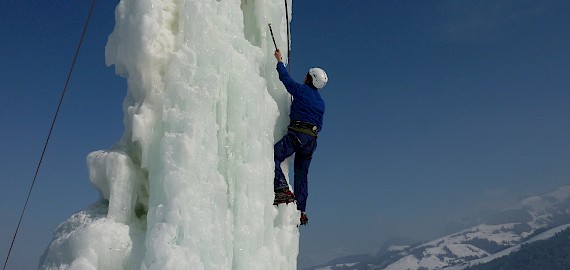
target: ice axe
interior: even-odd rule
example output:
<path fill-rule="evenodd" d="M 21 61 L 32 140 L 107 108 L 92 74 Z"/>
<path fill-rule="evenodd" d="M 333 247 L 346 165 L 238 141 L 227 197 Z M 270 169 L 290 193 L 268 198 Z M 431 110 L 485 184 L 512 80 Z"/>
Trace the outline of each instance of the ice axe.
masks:
<path fill-rule="evenodd" d="M 271 23 L 269 23 L 268 26 L 269 27 L 273 42 L 276 50 L 278 50 L 274 36 L 271 25 Z"/>

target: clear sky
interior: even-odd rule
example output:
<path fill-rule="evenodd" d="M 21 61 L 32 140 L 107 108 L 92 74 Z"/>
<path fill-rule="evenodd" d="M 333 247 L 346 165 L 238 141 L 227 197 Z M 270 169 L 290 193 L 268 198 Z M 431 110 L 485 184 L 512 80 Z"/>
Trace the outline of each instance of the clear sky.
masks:
<path fill-rule="evenodd" d="M 424 240 L 437 236 L 449 222 L 483 211 L 506 207 L 520 197 L 545 192 L 570 183 L 570 1 L 462 1 L 386 1 L 370 0 L 336 1 L 293 1 L 291 73 L 299 81 L 311 66 L 322 66 L 331 80 L 322 92 L 328 109 L 309 177 L 308 226 L 301 228 L 300 266 L 304 267 L 343 255 L 373 252 L 387 240 L 396 237 Z M 0 116 L 1 123 L 0 258 L 3 263 L 21 211 L 75 51 L 91 1 L 51 1 L 9 0 L 2 3 L 0 10 Z M 104 64 L 104 47 L 114 25 L 114 7 L 119 1 L 98 1 L 49 147 L 7 269 L 34 269 L 58 224 L 98 199 L 98 194 L 88 181 L 85 159 L 89 152 L 108 148 L 118 141 L 123 132 L 121 104 L 126 93 L 126 82 Z"/>

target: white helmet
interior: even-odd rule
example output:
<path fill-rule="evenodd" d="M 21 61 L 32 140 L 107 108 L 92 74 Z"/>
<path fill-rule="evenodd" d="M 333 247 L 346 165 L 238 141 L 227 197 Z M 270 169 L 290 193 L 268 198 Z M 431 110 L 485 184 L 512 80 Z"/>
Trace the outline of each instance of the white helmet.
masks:
<path fill-rule="evenodd" d="M 312 78 L 312 85 L 319 89 L 324 87 L 328 81 L 328 79 L 327 75 L 323 69 L 316 67 L 309 69 L 309 74 L 310 74 Z"/>

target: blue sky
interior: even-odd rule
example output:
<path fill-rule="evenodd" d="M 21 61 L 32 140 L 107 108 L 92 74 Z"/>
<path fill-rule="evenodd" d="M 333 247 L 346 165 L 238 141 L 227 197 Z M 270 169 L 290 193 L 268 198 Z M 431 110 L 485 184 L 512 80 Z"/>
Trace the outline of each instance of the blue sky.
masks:
<path fill-rule="evenodd" d="M 505 207 L 520 197 L 545 192 L 570 183 L 570 29 L 570 1 L 332 1 L 293 1 L 291 72 L 299 81 L 310 66 L 322 66 L 331 79 L 322 94 L 327 104 L 324 125 L 311 169 L 308 208 L 310 223 L 301 230 L 300 267 L 342 255 L 372 252 L 390 238 L 402 237 L 420 240 L 437 236 L 448 222 L 482 211 Z M 3 3 L 0 13 L 0 98 L 2 186 L 0 196 L 0 256 L 3 261 L 25 199 L 90 6 L 90 1 L 40 1 L 20 0 Z M 114 7 L 118 1 L 98 1 L 49 146 L 7 269 L 34 269 L 59 223 L 96 200 L 99 196 L 88 180 L 85 158 L 89 152 L 109 148 L 123 133 L 121 104 L 126 93 L 126 82 L 104 64 L 104 47 L 114 25 Z"/>

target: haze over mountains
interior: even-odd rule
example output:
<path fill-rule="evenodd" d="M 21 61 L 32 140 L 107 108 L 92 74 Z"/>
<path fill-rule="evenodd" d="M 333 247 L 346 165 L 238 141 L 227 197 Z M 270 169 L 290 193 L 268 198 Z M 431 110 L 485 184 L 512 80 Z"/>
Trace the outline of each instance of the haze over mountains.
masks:
<path fill-rule="evenodd" d="M 377 255 L 359 255 L 343 257 L 332 261 L 325 265 L 313 267 L 307 269 L 329 270 L 370 269 L 400 270 L 407 269 L 419 270 L 444 269 L 454 270 L 463 269 L 471 265 L 483 264 L 508 255 L 524 246 L 537 241 L 551 238 L 557 233 L 570 227 L 570 186 L 563 186 L 549 193 L 527 197 L 522 199 L 514 206 L 491 215 L 483 216 L 478 216 L 463 224 L 480 221 L 480 223 L 428 242 L 417 244 L 402 243 L 394 242 L 384 246 Z"/>

